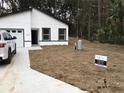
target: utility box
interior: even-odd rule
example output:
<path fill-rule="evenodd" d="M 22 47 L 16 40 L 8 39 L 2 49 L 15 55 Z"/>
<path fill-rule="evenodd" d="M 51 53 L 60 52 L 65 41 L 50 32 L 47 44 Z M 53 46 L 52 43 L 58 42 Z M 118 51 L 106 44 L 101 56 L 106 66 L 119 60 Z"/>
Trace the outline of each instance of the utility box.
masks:
<path fill-rule="evenodd" d="M 78 40 L 76 46 L 76 47 L 78 50 L 82 50 L 83 49 L 82 40 Z"/>

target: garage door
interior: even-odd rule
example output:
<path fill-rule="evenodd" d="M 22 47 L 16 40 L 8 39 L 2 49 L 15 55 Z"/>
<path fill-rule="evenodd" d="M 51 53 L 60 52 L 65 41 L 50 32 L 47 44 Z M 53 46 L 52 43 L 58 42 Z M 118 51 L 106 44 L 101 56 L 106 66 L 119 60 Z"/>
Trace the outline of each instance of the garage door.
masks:
<path fill-rule="evenodd" d="M 17 47 L 24 47 L 23 44 L 23 30 L 7 30 L 11 35 L 12 36 L 16 36 L 18 38 L 15 40 L 16 42 Z"/>

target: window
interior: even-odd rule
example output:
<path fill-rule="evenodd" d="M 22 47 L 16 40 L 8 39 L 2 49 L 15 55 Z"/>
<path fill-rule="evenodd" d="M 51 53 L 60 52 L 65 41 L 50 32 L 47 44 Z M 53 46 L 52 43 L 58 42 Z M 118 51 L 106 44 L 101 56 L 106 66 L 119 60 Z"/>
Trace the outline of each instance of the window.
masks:
<path fill-rule="evenodd" d="M 9 34 L 7 34 L 7 37 L 11 39 L 13 37 Z"/>
<path fill-rule="evenodd" d="M 3 33 L 3 36 L 4 40 L 8 39 L 8 38 L 6 34 L 7 33 Z"/>
<path fill-rule="evenodd" d="M 59 31 L 59 40 L 66 40 L 66 29 L 62 28 L 60 28 Z"/>
<path fill-rule="evenodd" d="M 42 39 L 43 41 L 47 41 L 51 40 L 50 34 L 51 32 L 50 33 L 50 28 L 42 28 L 42 32 L 43 30 L 42 35 L 43 38 Z"/>
<path fill-rule="evenodd" d="M 4 40 L 8 40 L 12 38 L 10 34 L 6 33 L 3 33 L 3 36 Z"/>
<path fill-rule="evenodd" d="M 9 33 L 10 33 L 10 30 L 5 30 Z"/>
<path fill-rule="evenodd" d="M 22 33 L 22 31 L 20 30 L 18 30 L 18 33 Z"/>
<path fill-rule="evenodd" d="M 12 33 L 16 33 L 16 30 L 12 30 Z"/>

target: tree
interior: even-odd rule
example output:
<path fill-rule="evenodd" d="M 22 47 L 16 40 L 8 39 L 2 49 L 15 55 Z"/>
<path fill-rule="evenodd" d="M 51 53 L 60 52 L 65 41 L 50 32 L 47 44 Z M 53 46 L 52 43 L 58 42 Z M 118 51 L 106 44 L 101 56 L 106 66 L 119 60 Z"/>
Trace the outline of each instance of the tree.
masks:
<path fill-rule="evenodd" d="M 120 44 L 124 44 L 124 0 L 3 0 L 3 1 L 7 3 L 10 8 L 11 12 L 16 12 L 26 10 L 30 8 L 30 7 L 34 7 L 39 9 L 52 15 L 64 21 L 68 22 L 70 27 L 70 31 L 73 35 L 77 35 L 77 34 L 81 36 L 83 35 L 83 38 L 90 40 L 97 40 L 101 42 L 106 42 Z M 78 23 L 78 34 L 76 28 L 77 26 Z M 79 3 L 77 2 L 79 1 Z M 1 6 L 0 8 L 2 8 Z"/>

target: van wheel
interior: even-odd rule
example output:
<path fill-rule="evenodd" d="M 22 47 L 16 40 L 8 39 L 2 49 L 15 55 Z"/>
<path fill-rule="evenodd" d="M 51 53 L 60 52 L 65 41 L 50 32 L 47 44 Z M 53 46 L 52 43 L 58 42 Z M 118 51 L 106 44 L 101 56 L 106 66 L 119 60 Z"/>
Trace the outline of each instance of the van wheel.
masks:
<path fill-rule="evenodd" d="M 10 64 L 11 62 L 11 56 L 12 58 L 11 49 L 10 51 L 9 49 L 8 54 L 7 64 Z"/>

